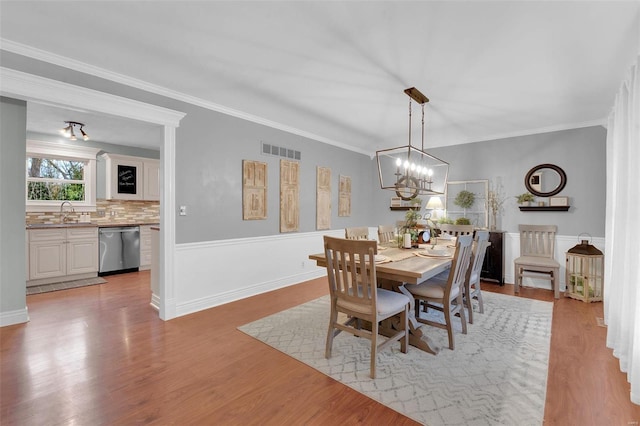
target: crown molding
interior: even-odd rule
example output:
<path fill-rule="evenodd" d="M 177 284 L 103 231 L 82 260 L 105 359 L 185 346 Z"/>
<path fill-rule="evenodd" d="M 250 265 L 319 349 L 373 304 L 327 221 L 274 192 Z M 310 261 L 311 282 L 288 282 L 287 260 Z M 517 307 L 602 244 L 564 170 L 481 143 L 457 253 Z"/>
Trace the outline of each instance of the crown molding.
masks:
<path fill-rule="evenodd" d="M 186 115 L 184 113 L 118 96 L 26 73 L 3 67 L 0 67 L 0 78 L 2 82 L 0 89 L 1 95 L 36 102 L 44 102 L 62 107 L 72 105 L 98 112 L 113 114 L 113 111 L 118 111 L 119 115 L 129 118 L 178 128 L 180 120 Z"/>
<path fill-rule="evenodd" d="M 601 119 L 575 123 L 569 123 L 546 127 L 513 132 L 490 135 L 472 139 L 462 140 L 450 145 L 459 145 L 463 144 L 481 142 L 527 136 L 538 134 L 549 133 L 559 131 L 570 130 L 598 126 L 606 127 L 606 118 Z"/>
<path fill-rule="evenodd" d="M 56 54 L 2 38 L 0 38 L 0 49 L 37 60 L 63 67 L 138 89 L 221 113 L 255 123 L 338 147 L 347 150 L 370 156 L 371 151 L 356 148 L 352 146 L 293 127 L 258 116 L 244 112 L 180 92 L 124 75 Z"/>

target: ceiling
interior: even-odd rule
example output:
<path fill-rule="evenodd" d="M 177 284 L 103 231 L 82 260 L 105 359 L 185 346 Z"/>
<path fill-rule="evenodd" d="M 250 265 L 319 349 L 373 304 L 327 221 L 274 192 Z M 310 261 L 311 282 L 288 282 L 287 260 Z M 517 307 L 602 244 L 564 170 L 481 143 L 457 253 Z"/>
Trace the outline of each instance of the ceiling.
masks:
<path fill-rule="evenodd" d="M 1 1 L 0 6 L 0 33 L 3 49 L 24 54 L 45 51 L 75 70 L 99 70 L 106 75 L 153 91 L 268 124 L 369 154 L 379 148 L 407 144 L 408 99 L 403 90 L 413 85 L 431 99 L 426 108 L 426 148 L 604 123 L 624 75 L 640 50 L 640 1 L 407 1 L 255 1 L 129 1 L 119 2 Z M 52 106 L 29 107 L 28 126 L 39 132 L 57 131 L 64 120 L 83 121 L 93 139 L 111 143 L 160 146 L 151 135 L 158 130 L 140 123 L 108 119 L 85 112 L 56 111 Z M 419 109 L 414 109 L 414 146 L 419 142 Z"/>
<path fill-rule="evenodd" d="M 163 127 L 135 120 L 130 120 L 119 117 L 106 115 L 102 113 L 94 113 L 90 111 L 67 108 L 61 108 L 57 106 L 29 102 L 27 108 L 27 130 L 31 132 L 55 135 L 64 138 L 58 133 L 60 129 L 66 127 L 65 121 L 73 121 L 85 124 L 84 129 L 92 141 L 105 142 L 112 144 L 138 147 L 149 149 L 159 149 L 163 139 Z M 76 128 L 76 136 L 79 133 Z"/>

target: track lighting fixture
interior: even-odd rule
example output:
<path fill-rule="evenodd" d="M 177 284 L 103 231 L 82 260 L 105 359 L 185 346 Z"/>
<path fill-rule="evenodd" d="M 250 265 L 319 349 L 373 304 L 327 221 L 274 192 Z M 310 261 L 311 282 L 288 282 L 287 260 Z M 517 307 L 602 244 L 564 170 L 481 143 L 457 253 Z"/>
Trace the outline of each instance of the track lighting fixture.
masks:
<path fill-rule="evenodd" d="M 85 141 L 89 140 L 88 134 L 83 130 L 84 124 L 82 123 L 71 121 L 66 121 L 64 122 L 67 126 L 61 129 L 60 133 L 71 140 L 75 141 L 77 138 L 74 132 L 74 128 L 77 127 L 80 131 L 83 140 Z"/>

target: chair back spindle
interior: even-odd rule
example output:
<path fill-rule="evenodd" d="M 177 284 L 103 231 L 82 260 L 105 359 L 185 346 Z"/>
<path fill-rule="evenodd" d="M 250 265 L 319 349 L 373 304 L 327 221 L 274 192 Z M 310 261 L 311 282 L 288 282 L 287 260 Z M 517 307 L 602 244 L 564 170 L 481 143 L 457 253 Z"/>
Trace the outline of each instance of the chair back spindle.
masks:
<path fill-rule="evenodd" d="M 378 228 L 378 239 L 380 243 L 387 243 L 393 241 L 395 236 L 395 229 L 393 225 L 379 225 Z"/>
<path fill-rule="evenodd" d="M 368 227 L 351 227 L 349 228 L 345 228 L 345 238 L 352 240 L 367 240 L 369 235 Z"/>
<path fill-rule="evenodd" d="M 446 224 L 442 224 L 438 227 L 442 233 L 445 233 L 455 237 L 462 235 L 472 235 L 474 231 L 473 225 L 460 225 Z"/>

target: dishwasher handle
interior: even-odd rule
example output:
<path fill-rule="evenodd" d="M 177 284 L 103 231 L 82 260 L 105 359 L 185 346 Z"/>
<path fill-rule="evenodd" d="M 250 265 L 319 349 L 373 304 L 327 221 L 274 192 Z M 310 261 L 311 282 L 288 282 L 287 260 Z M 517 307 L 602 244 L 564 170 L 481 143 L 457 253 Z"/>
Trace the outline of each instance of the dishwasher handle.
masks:
<path fill-rule="evenodd" d="M 135 227 L 128 226 L 130 227 L 117 227 L 99 228 L 99 232 L 100 234 L 111 233 L 116 233 L 116 232 L 120 233 L 139 232 L 139 227 L 135 226 Z"/>

